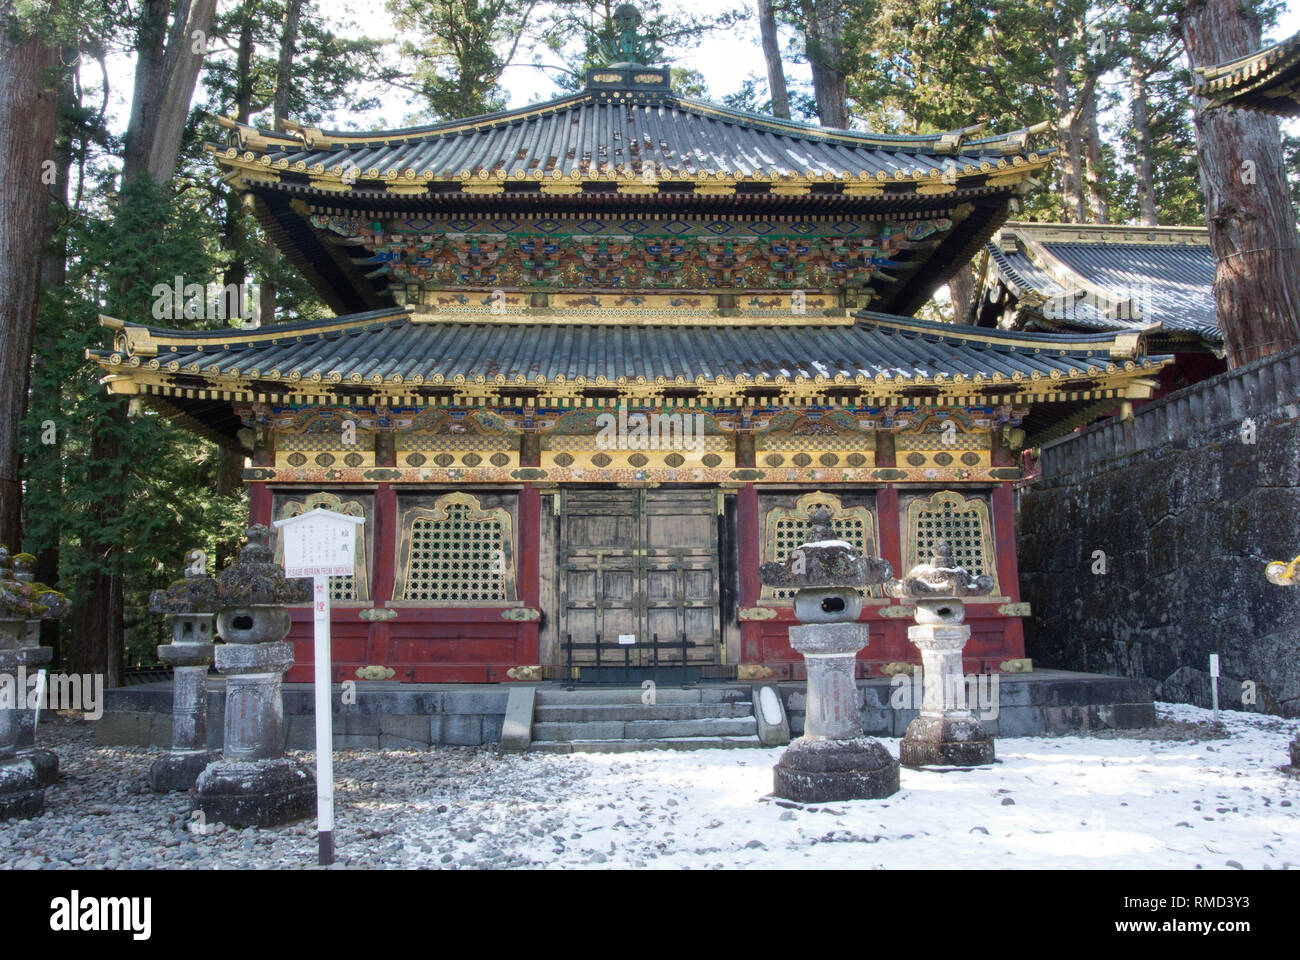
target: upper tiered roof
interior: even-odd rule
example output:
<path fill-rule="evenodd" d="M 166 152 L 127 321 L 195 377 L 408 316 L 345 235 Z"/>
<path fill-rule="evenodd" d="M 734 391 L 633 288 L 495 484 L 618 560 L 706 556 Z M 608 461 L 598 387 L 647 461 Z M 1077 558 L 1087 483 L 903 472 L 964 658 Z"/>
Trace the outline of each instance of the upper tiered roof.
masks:
<path fill-rule="evenodd" d="M 540 285 L 526 269 L 527 282 L 425 275 L 413 243 L 405 259 L 368 241 L 377 233 L 384 242 L 403 231 L 455 241 L 498 234 L 518 260 L 517 242 L 530 243 L 541 221 L 583 242 L 595 219 L 613 220 L 605 234 L 637 242 L 695 231 L 703 239 L 733 240 L 730 224 L 761 220 L 763 228 L 739 238 L 754 242 L 801 235 L 809 219 L 839 217 L 846 242 L 924 222 L 940 225 L 933 239 L 905 250 L 821 252 L 836 263 L 867 257 L 855 279 L 826 282 L 821 289 L 861 286 L 870 292 L 846 303 L 906 314 L 924 303 L 957 265 L 970 259 L 1006 215 L 1011 196 L 1028 190 L 1050 160 L 1051 148 L 1035 149 L 1036 128 L 984 136 L 980 126 L 915 136 L 875 134 L 780 120 L 671 94 L 668 68 L 622 62 L 589 70 L 584 91 L 531 106 L 425 126 L 383 131 L 331 131 L 289 123 L 280 133 L 222 119 L 228 142 L 206 144 L 231 181 L 250 193 L 267 232 L 335 311 L 348 313 L 412 302 L 403 285 L 465 290 L 483 286 L 532 291 Z M 780 282 L 734 282 L 744 292 L 800 286 L 794 270 Z M 550 284 L 600 292 L 605 274 L 588 282 Z M 654 289 L 623 276 L 608 291 Z M 361 224 L 364 231 L 330 230 L 328 223 Z M 565 247 L 555 259 L 576 262 L 581 254 Z M 681 288 L 705 289 L 686 270 Z M 708 283 L 724 289 L 733 281 L 713 279 Z"/>

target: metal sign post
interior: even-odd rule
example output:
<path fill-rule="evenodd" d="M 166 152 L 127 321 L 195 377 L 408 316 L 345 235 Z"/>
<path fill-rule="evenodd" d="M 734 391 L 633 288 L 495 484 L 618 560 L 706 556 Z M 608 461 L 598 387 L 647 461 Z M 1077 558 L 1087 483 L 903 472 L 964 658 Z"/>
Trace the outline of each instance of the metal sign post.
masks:
<path fill-rule="evenodd" d="M 331 687 L 332 673 L 330 619 L 329 576 L 354 576 L 356 535 L 363 519 L 318 508 L 303 514 L 274 522 L 283 534 L 285 574 L 290 578 L 312 577 L 314 585 L 313 610 L 314 640 L 316 757 L 319 863 L 327 866 L 334 861 L 334 826 Z"/>

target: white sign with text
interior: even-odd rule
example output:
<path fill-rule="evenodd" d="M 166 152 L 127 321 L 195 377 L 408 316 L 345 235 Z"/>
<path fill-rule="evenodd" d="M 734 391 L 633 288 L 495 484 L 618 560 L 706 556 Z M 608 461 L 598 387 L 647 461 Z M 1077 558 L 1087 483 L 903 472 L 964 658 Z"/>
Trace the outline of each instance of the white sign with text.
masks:
<path fill-rule="evenodd" d="M 313 597 L 317 789 L 319 864 L 332 864 L 334 848 L 333 832 L 334 824 L 331 691 L 332 665 L 330 623 L 329 576 L 355 576 L 355 554 L 356 538 L 364 519 L 318 508 L 299 515 L 273 522 L 282 534 L 285 573 L 288 578 L 312 577 L 314 586 Z"/>

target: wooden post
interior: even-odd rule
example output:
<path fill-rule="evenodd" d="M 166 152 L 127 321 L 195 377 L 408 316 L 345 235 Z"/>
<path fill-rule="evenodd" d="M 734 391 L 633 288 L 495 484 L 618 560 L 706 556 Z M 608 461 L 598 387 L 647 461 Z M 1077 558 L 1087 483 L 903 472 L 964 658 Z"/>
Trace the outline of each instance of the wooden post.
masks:
<path fill-rule="evenodd" d="M 1014 493 L 1011 483 L 1006 482 L 993 489 L 991 496 L 991 515 L 998 581 L 1002 592 L 1014 603 L 1020 600 L 1015 532 Z M 1022 620 L 1017 616 L 1004 619 L 1004 639 L 1007 657 L 1013 659 L 1024 658 L 1024 640 Z"/>
<path fill-rule="evenodd" d="M 526 604 L 535 608 L 540 607 L 540 565 L 539 558 L 541 534 L 541 498 L 540 491 L 535 484 L 527 484 L 519 494 L 519 518 L 516 548 L 516 568 L 518 596 Z M 526 621 L 519 624 L 519 635 L 517 651 L 521 664 L 528 665 L 539 663 L 539 621 Z"/>
<path fill-rule="evenodd" d="M 761 559 L 761 535 L 757 491 L 753 483 L 749 483 L 737 490 L 737 528 L 739 603 L 740 608 L 757 605 L 761 594 L 758 570 Z M 761 624 L 744 620 L 741 625 L 741 663 L 759 663 L 762 659 Z"/>

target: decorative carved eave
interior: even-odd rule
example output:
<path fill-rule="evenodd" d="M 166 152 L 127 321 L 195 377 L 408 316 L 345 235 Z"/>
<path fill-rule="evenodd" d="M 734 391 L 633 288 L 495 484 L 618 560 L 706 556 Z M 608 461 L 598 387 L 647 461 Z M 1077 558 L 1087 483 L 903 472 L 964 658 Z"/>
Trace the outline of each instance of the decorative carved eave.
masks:
<path fill-rule="evenodd" d="M 1300 114 L 1300 32 L 1290 38 L 1233 60 L 1209 67 L 1194 68 L 1201 81 L 1192 85 L 1191 93 L 1208 101 L 1208 106 L 1255 110 L 1276 115 L 1293 116 Z"/>

